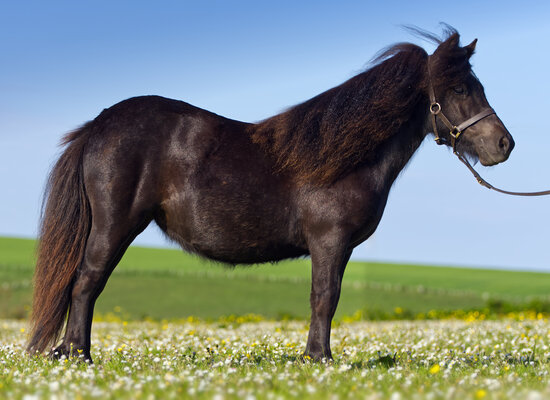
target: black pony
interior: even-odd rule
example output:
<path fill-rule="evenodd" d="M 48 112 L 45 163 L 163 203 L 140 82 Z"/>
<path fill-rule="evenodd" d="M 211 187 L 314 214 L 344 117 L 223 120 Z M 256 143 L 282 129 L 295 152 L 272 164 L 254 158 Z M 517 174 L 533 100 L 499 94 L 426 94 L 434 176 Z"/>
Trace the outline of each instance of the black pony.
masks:
<path fill-rule="evenodd" d="M 308 255 L 312 256 L 311 323 L 305 354 L 316 360 L 331 357 L 330 340 L 331 320 L 337 307 L 344 270 L 354 248 L 373 234 L 382 216 L 392 183 L 428 134 L 436 130 L 449 132 L 439 117 L 432 126 L 432 116 L 442 109 L 449 120 L 457 124 L 489 108 L 482 86 L 473 73 L 469 61 L 477 42 L 460 48 L 458 32 L 450 29 L 431 56 L 414 44 L 400 44 L 388 49 L 373 66 L 346 82 L 257 125 L 228 119 L 183 102 L 154 96 L 132 98 L 115 105 L 63 139 L 64 152 L 51 172 L 41 227 L 32 316 L 32 334 L 28 348 L 30 352 L 42 352 L 58 340 L 67 316 L 64 338 L 53 354 L 59 356 L 80 353 L 90 360 L 90 336 L 94 303 L 129 244 L 153 220 L 168 236 L 190 252 L 228 264 L 260 263 Z M 455 144 L 456 150 L 480 160 L 483 165 L 492 165 L 507 160 L 514 142 L 499 118 L 492 111 L 464 132 L 441 134 L 441 140 Z"/>

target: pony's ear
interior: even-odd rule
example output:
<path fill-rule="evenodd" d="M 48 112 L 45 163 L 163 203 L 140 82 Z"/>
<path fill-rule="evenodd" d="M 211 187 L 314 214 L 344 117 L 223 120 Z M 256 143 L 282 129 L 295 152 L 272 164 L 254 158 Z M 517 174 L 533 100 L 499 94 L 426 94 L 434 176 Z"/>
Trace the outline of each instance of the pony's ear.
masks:
<path fill-rule="evenodd" d="M 460 39 L 458 32 L 454 32 L 444 41 L 439 44 L 434 53 L 434 55 L 437 54 L 441 57 L 441 56 L 446 57 L 450 54 L 452 54 L 461 49 L 459 45 Z"/>
<path fill-rule="evenodd" d="M 449 36 L 447 40 L 446 40 L 441 44 L 444 44 L 446 48 L 450 49 L 459 47 L 460 37 L 458 33 L 456 32 L 455 32 Z"/>
<path fill-rule="evenodd" d="M 478 39 L 476 38 L 468 45 L 463 48 L 466 50 L 467 57 L 470 58 L 472 55 L 474 53 L 477 42 Z"/>

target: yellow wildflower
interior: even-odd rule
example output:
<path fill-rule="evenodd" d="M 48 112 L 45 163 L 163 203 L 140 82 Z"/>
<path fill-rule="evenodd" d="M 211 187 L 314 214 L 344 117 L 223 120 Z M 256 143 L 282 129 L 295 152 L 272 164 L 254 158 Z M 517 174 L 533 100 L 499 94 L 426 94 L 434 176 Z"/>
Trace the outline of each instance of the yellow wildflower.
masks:
<path fill-rule="evenodd" d="M 437 374 L 440 370 L 441 369 L 439 365 L 440 364 L 436 364 L 432 366 L 429 371 L 430 374 Z"/>
<path fill-rule="evenodd" d="M 475 396 L 476 399 L 483 399 L 487 394 L 487 393 L 484 389 L 480 389 L 476 391 Z"/>

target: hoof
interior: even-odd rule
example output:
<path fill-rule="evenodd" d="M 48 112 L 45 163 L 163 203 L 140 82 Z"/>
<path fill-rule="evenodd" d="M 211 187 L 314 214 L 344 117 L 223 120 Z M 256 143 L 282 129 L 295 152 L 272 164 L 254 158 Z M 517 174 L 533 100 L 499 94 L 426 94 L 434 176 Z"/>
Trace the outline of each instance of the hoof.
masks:
<path fill-rule="evenodd" d="M 90 354 L 89 350 L 84 349 L 79 347 L 72 344 L 68 346 L 62 343 L 61 345 L 51 350 L 48 356 L 53 359 L 59 360 L 72 358 L 78 361 L 93 363 Z"/>
<path fill-rule="evenodd" d="M 321 362 L 326 363 L 332 362 L 333 360 L 332 356 L 330 352 L 326 353 L 320 352 L 313 352 L 309 351 L 305 350 L 307 351 L 302 355 L 302 360 L 305 361 Z"/>

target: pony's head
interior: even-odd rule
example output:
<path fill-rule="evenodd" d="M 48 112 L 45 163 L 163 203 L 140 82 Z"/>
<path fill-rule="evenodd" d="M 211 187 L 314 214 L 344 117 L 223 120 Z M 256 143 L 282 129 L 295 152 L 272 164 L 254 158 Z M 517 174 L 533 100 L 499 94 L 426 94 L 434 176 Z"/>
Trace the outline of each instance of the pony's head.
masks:
<path fill-rule="evenodd" d="M 507 160 L 514 146 L 514 140 L 502 122 L 493 111 L 486 98 L 483 87 L 472 71 L 469 60 L 474 52 L 477 40 L 464 47 L 459 46 L 459 36 L 456 31 L 452 31 L 447 39 L 439 42 L 437 49 L 428 59 L 427 68 L 427 86 L 430 98 L 430 114 L 431 123 L 430 128 L 436 136 L 436 140 L 440 138 L 439 142 L 452 146 L 454 151 L 477 159 L 485 166 L 494 165 Z M 433 120 L 435 115 L 435 127 Z"/>

